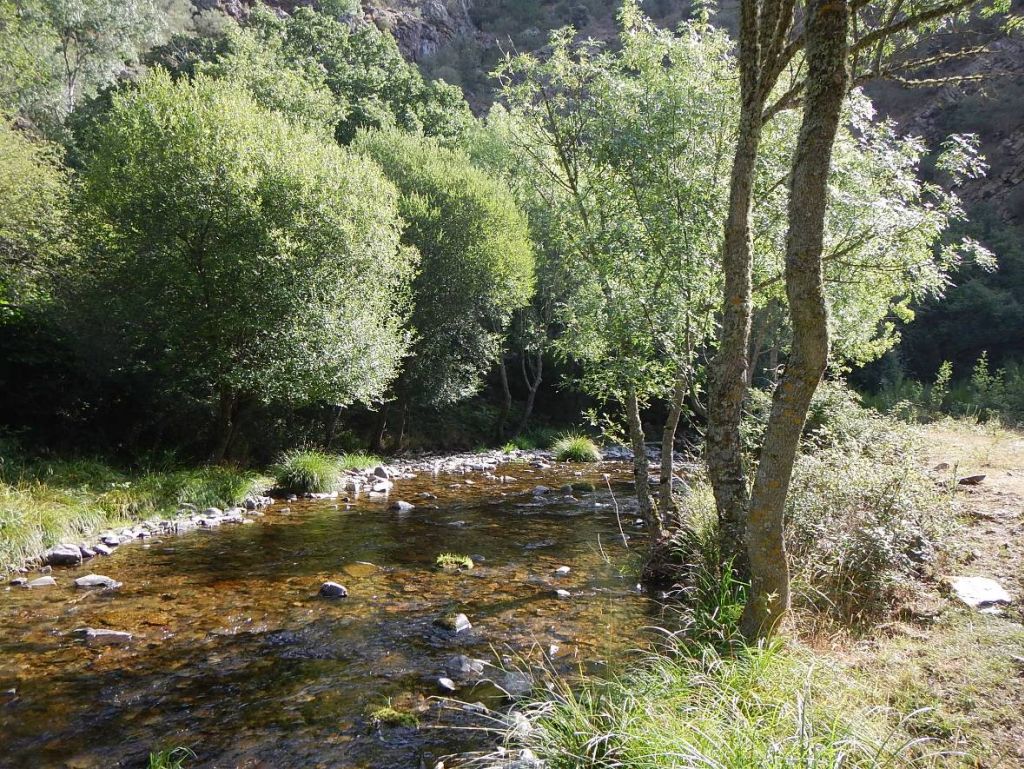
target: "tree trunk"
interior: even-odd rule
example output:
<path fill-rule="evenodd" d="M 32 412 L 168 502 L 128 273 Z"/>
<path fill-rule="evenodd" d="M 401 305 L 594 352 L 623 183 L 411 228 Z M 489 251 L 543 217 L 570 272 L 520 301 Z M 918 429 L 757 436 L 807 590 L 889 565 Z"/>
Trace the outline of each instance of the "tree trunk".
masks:
<path fill-rule="evenodd" d="M 740 130 L 732 168 L 729 206 L 723 248 L 724 296 L 718 349 L 709 371 L 709 393 L 706 456 L 710 479 L 714 492 L 724 555 L 733 559 L 734 570 L 745 576 L 744 528 L 749 502 L 748 483 L 743 461 L 740 428 L 747 378 L 746 373 L 752 302 L 752 249 L 751 220 L 757 159 L 762 130 L 762 104 L 755 94 L 745 94 L 741 113 Z"/>
<path fill-rule="evenodd" d="M 211 463 L 220 464 L 226 459 L 235 428 L 235 419 L 238 402 L 238 394 L 224 386 L 220 391 L 216 427 L 215 442 L 210 458 Z"/>
<path fill-rule="evenodd" d="M 338 422 L 343 408 L 339 405 L 333 404 L 329 407 L 330 411 L 325 426 L 324 445 L 325 449 L 329 451 L 333 442 L 335 436 Z"/>
<path fill-rule="evenodd" d="M 381 407 L 377 420 L 371 445 L 371 450 L 377 453 L 383 453 L 385 433 L 387 426 L 388 415 L 390 407 L 390 402 L 385 402 Z"/>
<path fill-rule="evenodd" d="M 672 531 L 679 525 L 679 510 L 673 494 L 674 468 L 673 458 L 676 433 L 688 387 L 688 376 L 681 371 L 677 377 L 669 412 L 662 435 L 659 496 L 658 504 L 659 513 L 666 527 Z"/>
<path fill-rule="evenodd" d="M 646 453 L 638 399 L 634 388 L 630 387 L 627 393 L 625 404 L 626 413 L 633 454 L 633 464 L 635 487 L 640 513 L 651 536 L 653 542 L 660 541 L 662 534 L 662 525 L 654 506 L 649 484 L 649 466 Z"/>
<path fill-rule="evenodd" d="M 785 276 L 793 336 L 792 347 L 781 382 L 776 389 L 751 499 L 747 530 L 751 591 L 741 622 L 741 631 L 750 640 L 772 635 L 789 606 L 789 573 L 784 536 L 784 509 L 796 454 L 811 399 L 827 364 L 828 348 L 827 306 L 823 288 L 821 259 L 831 157 L 848 83 L 846 64 L 850 0 L 809 0 L 806 30 L 807 87 L 802 122 L 790 178 L 790 194 Z"/>
<path fill-rule="evenodd" d="M 543 352 L 539 350 L 536 354 L 536 358 L 534 367 L 534 374 L 532 380 L 527 372 L 526 353 L 524 350 L 522 365 L 523 378 L 527 385 L 528 389 L 528 394 L 522 417 L 515 433 L 516 436 L 522 434 L 527 428 L 534 406 L 537 392 L 542 381 L 543 363 Z"/>
<path fill-rule="evenodd" d="M 766 307 L 753 315 L 753 333 L 750 345 L 746 383 L 748 390 L 753 386 L 755 377 L 757 373 L 757 364 L 762 354 L 769 323 L 769 311 Z"/>
<path fill-rule="evenodd" d="M 496 436 L 499 441 L 503 441 L 506 436 L 506 426 L 512 405 L 512 396 L 509 383 L 504 351 L 499 356 L 498 367 L 503 399 L 501 408 L 495 430 Z"/>

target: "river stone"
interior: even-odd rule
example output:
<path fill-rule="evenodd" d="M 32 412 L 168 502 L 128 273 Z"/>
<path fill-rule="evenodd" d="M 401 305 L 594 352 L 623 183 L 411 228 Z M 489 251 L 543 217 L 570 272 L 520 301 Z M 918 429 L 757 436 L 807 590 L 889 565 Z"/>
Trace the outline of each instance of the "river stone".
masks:
<path fill-rule="evenodd" d="M 338 583 L 330 581 L 327 581 L 322 584 L 319 590 L 319 596 L 326 598 L 344 598 L 348 596 L 348 592 L 346 588 Z"/>
<path fill-rule="evenodd" d="M 102 544 L 110 548 L 114 548 L 118 547 L 121 543 L 119 537 L 113 534 L 109 534 L 102 537 L 101 540 Z"/>
<path fill-rule="evenodd" d="M 55 580 L 52 576 L 45 576 L 29 581 L 26 586 L 28 588 L 37 588 L 54 586 L 57 584 Z"/>
<path fill-rule="evenodd" d="M 69 544 L 60 544 L 48 551 L 44 556 L 45 562 L 49 565 L 79 565 L 82 561 L 82 554 L 81 550 L 78 546 Z"/>
<path fill-rule="evenodd" d="M 92 548 L 98 555 L 107 556 L 113 555 L 113 549 L 102 543 L 98 543 L 93 545 L 92 544 Z"/>
<path fill-rule="evenodd" d="M 98 588 L 114 590 L 121 587 L 122 583 L 104 575 L 90 574 L 78 578 L 74 580 L 75 587 L 84 589 Z"/>
<path fill-rule="evenodd" d="M 450 678 L 444 677 L 439 677 L 437 680 L 439 687 L 443 690 L 449 692 L 455 692 L 458 688 L 454 681 Z"/>
<path fill-rule="evenodd" d="M 84 638 L 87 646 L 126 645 L 132 641 L 133 636 L 130 632 L 105 629 L 98 629 L 86 627 L 78 629 L 74 633 Z"/>
<path fill-rule="evenodd" d="M 419 498 L 429 500 L 437 499 L 437 495 L 430 492 L 422 492 L 418 494 Z"/>
<path fill-rule="evenodd" d="M 342 567 L 342 571 L 348 576 L 354 578 L 359 579 L 368 577 L 377 572 L 378 567 L 370 562 L 360 562 L 348 563 Z"/>
<path fill-rule="evenodd" d="M 393 483 L 388 480 L 379 480 L 371 485 L 371 491 L 377 493 L 386 493 L 393 488 Z"/>
<path fill-rule="evenodd" d="M 471 658 L 463 654 L 452 657 L 446 664 L 446 669 L 451 675 L 460 676 L 467 676 L 480 675 L 484 672 L 485 666 L 488 664 L 483 660 Z"/>
<path fill-rule="evenodd" d="M 400 500 L 393 503 L 390 507 L 390 509 L 400 512 L 408 512 L 413 510 L 415 506 L 413 504 L 403 500 Z"/>
<path fill-rule="evenodd" d="M 568 599 L 572 597 L 572 595 L 569 591 L 562 589 L 556 589 L 554 592 L 556 597 L 560 599 Z"/>
<path fill-rule="evenodd" d="M 89 559 L 95 557 L 97 554 L 96 550 L 88 545 L 83 544 L 78 546 L 81 553 L 83 559 Z"/>
<path fill-rule="evenodd" d="M 524 695 L 533 690 L 534 683 L 531 677 L 521 672 L 515 671 L 507 671 L 502 677 L 500 682 L 500 687 L 510 696 Z"/>
<path fill-rule="evenodd" d="M 555 574 L 561 576 L 568 575 L 571 571 L 571 567 L 563 565 L 556 568 L 554 571 Z"/>
<path fill-rule="evenodd" d="M 954 577 L 947 579 L 950 587 L 958 599 L 970 607 L 983 611 L 994 611 L 999 606 L 1009 605 L 1012 601 L 1010 594 L 994 580 L 982 577 Z"/>
<path fill-rule="evenodd" d="M 10 580 L 9 585 L 12 586 L 25 586 L 28 582 L 27 578 L 23 577 L 17 577 Z"/>
<path fill-rule="evenodd" d="M 447 614 L 435 620 L 434 624 L 458 634 L 457 633 L 471 629 L 472 625 L 467 616 L 463 613 Z"/>
<path fill-rule="evenodd" d="M 551 488 L 543 485 L 539 485 L 534 487 L 531 492 L 533 496 L 541 496 L 551 492 Z"/>

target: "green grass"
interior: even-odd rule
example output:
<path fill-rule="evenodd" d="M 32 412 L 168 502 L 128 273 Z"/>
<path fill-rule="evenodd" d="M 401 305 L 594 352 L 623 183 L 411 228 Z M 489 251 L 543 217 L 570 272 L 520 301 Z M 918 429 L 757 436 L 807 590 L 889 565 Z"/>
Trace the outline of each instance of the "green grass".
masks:
<path fill-rule="evenodd" d="M 297 450 L 283 454 L 274 469 L 274 475 L 278 488 L 295 493 L 325 493 L 337 490 L 343 469 L 341 458 L 336 455 L 310 450 Z"/>
<path fill-rule="evenodd" d="M 381 457 L 372 454 L 357 452 L 349 452 L 340 456 L 338 466 L 340 470 L 361 470 L 373 467 L 382 463 Z"/>
<path fill-rule="evenodd" d="M 533 728 L 510 728 L 506 741 L 512 745 L 533 750 L 549 769 L 678 769 L 685 767 L 714 767 L 718 769 L 841 769 L 892 769 L 930 765 L 927 744 L 903 733 L 901 720 L 885 709 L 869 705 L 863 685 L 838 668 L 815 663 L 809 653 L 775 647 L 742 649 L 727 657 L 708 650 L 695 657 L 669 653 L 652 657 L 623 677 L 571 685 L 558 677 L 520 708 Z"/>
<path fill-rule="evenodd" d="M 466 555 L 445 552 L 438 555 L 435 560 L 435 564 L 438 568 L 448 570 L 468 570 L 473 568 L 474 564 L 472 559 Z"/>
<path fill-rule="evenodd" d="M 574 462 L 596 462 L 602 459 L 601 452 L 593 440 L 583 435 L 574 433 L 567 433 L 558 438 L 552 445 L 551 449 L 556 460 Z"/>
<path fill-rule="evenodd" d="M 374 728 L 389 727 L 404 727 L 413 728 L 418 727 L 419 723 L 418 719 L 414 714 L 397 710 L 389 704 L 375 709 L 370 712 L 368 716 L 371 724 Z"/>
<path fill-rule="evenodd" d="M 229 507 L 241 503 L 247 495 L 262 492 L 269 483 L 255 473 L 228 467 L 215 467 L 134 474 L 123 473 L 95 460 L 32 462 L 6 461 L 0 469 L 0 573 L 10 571 L 54 545 L 65 541 L 78 542 L 104 529 L 149 518 L 171 516 L 185 503 L 201 508 L 212 506 Z"/>
<path fill-rule="evenodd" d="M 151 753 L 149 759 L 148 769 L 184 769 L 187 760 L 196 758 L 196 754 L 188 748 L 180 747 L 172 749 Z"/>

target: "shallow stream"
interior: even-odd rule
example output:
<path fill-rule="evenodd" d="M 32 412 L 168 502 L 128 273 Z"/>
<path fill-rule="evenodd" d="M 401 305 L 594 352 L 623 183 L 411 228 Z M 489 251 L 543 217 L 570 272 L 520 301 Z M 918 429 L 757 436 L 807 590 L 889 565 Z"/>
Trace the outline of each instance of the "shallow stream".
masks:
<path fill-rule="evenodd" d="M 552 653 L 555 668 L 594 670 L 649 641 L 644 627 L 661 623 L 659 604 L 637 591 L 611 500 L 600 473 L 625 480 L 626 466 L 606 464 L 583 475 L 569 464 L 542 471 L 511 463 L 496 472 L 519 479 L 501 484 L 474 473 L 400 480 L 389 497 L 417 504 L 410 513 L 388 510 L 388 500 L 357 497 L 352 504 L 327 500 L 274 505 L 256 522 L 127 545 L 78 569 L 54 569 L 56 588 L 0 590 L 0 768 L 5 769 L 97 769 L 146 767 L 149 751 L 185 745 L 197 754 L 190 767 L 233 769 L 429 768 L 442 755 L 486 747 L 493 737 L 471 728 L 480 718 L 442 705 L 438 677 L 456 677 L 459 700 L 502 709 L 507 701 L 495 684 L 508 685 L 500 666 L 463 681 L 450 673 L 451 658 L 463 654 L 499 665 L 503 659 Z M 367 712 L 390 702 L 397 709 L 418 712 L 421 728 L 372 728 Z M 135 640 L 127 647 L 89 647 L 72 632 L 85 626 L 132 632 Z M 452 574 L 433 569 L 434 557 L 445 551 L 469 554 L 481 562 L 472 570 Z M 87 573 L 101 573 L 124 583 L 117 591 L 75 591 L 71 580 Z M 451 611 L 465 612 L 474 627 L 456 634 L 435 625 L 436 618 Z M 323 580 L 339 581 L 349 589 L 349 598 L 325 601 L 316 594 Z M 636 535 L 632 515 L 623 507 L 623 527 Z M 540 483 L 555 489 L 542 497 L 530 493 Z M 559 487 L 576 483 L 575 502 Z M 625 506 L 628 494 L 620 485 L 614 496 Z"/>

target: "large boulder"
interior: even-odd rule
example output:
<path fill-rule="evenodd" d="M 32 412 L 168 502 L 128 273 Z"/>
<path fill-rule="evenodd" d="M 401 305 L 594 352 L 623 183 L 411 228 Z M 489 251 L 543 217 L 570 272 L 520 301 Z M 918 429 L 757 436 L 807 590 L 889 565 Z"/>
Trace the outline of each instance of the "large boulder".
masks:
<path fill-rule="evenodd" d="M 83 559 L 81 550 L 79 546 L 71 544 L 60 544 L 46 552 L 44 556 L 44 560 L 48 565 L 55 566 L 75 566 L 81 564 Z"/>

